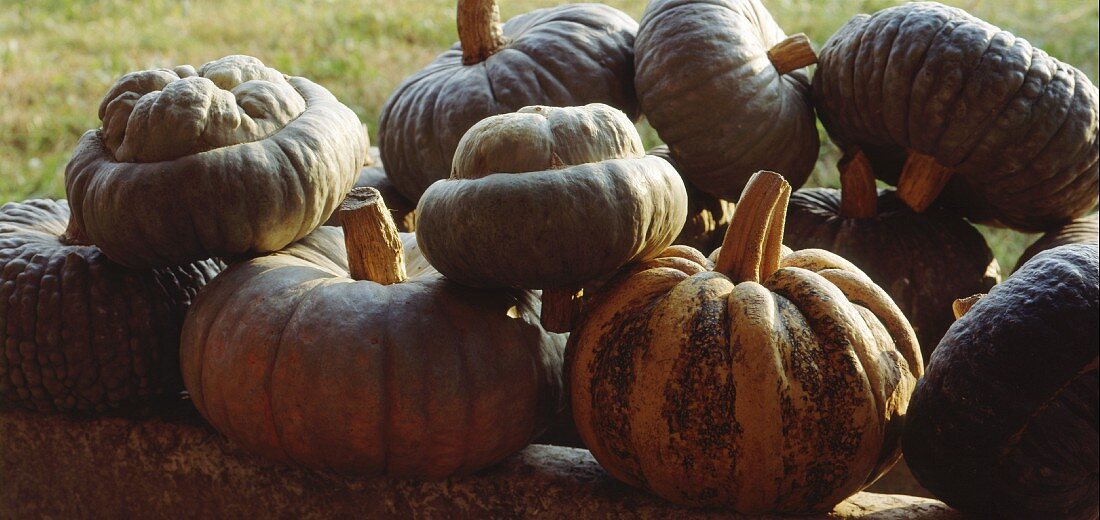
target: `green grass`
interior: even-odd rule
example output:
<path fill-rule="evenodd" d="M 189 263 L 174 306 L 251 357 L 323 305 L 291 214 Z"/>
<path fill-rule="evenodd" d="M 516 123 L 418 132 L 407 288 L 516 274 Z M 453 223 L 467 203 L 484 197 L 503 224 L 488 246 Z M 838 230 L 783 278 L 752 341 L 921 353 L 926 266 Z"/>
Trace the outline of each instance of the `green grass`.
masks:
<path fill-rule="evenodd" d="M 230 53 L 250 54 L 287 73 L 308 77 L 327 87 L 358 114 L 373 134 L 380 108 L 394 87 L 405 77 L 423 66 L 456 39 L 453 1 L 424 0 L 7 0 L 0 14 L 0 202 L 37 197 L 64 197 L 63 167 L 81 133 L 99 125 L 96 115 L 99 99 L 118 76 L 133 70 L 187 63 L 197 65 Z M 1078 0 L 973 0 L 953 3 L 1032 42 L 1057 57 L 1083 70 L 1096 83 L 1098 55 L 1098 5 Z M 901 2 L 872 0 L 775 0 L 765 3 L 788 33 L 806 32 L 818 47 L 854 13 L 870 12 Z M 1010 267 L 1032 237 L 1001 230 L 985 230 L 1003 266 Z M 835 150 L 826 144 L 812 183 L 835 184 Z M 502 1 L 504 19 L 532 9 L 561 3 L 548 0 Z M 638 19 L 644 8 L 645 0 L 614 0 L 607 2 Z M 657 141 L 654 132 L 642 127 L 648 145 Z"/>

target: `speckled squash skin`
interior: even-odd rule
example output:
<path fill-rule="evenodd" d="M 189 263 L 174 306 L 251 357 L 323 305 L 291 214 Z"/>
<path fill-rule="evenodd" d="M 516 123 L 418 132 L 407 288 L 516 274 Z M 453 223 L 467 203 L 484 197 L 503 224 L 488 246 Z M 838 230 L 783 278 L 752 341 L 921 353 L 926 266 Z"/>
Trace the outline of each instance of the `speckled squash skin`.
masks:
<path fill-rule="evenodd" d="M 455 284 L 435 272 L 417 251 L 413 235 L 402 236 L 409 280 L 389 285 L 349 279 L 343 235 L 338 228 L 324 227 L 278 253 L 236 264 L 225 271 L 199 296 L 185 322 L 181 351 L 183 379 L 199 412 L 216 428 L 247 450 L 284 463 L 354 475 L 385 475 L 434 480 L 473 472 L 496 462 L 527 445 L 562 406 L 562 359 L 565 336 L 545 333 L 538 321 L 539 301 L 534 293 L 518 290 L 477 290 Z"/>
<path fill-rule="evenodd" d="M 416 204 L 407 199 L 397 191 L 391 180 L 387 176 L 377 147 L 371 147 L 369 153 L 370 161 L 368 165 L 361 168 L 358 179 L 352 188 L 373 187 L 379 191 L 391 213 L 395 224 L 399 232 L 414 232 L 416 227 Z M 341 226 L 339 211 L 335 211 L 325 224 L 331 226 Z"/>
<path fill-rule="evenodd" d="M 1028 247 L 1021 255 L 1017 262 L 1015 270 L 1019 270 L 1025 263 L 1040 252 L 1067 244 L 1089 244 L 1096 245 L 1100 244 L 1100 224 L 1097 213 L 1076 219 L 1060 227 L 1051 230 L 1043 235 Z"/>
<path fill-rule="evenodd" d="M 872 15 L 856 15 L 823 45 L 813 83 L 814 104 L 831 138 L 848 153 L 860 148 L 876 165 L 876 176 L 891 184 L 901 183 L 899 165 L 909 156 L 930 157 L 951 175 L 937 201 L 974 220 L 999 224 L 1026 231 L 1043 231 L 1087 212 L 1096 205 L 1100 174 L 1098 170 L 1098 91 L 1084 73 L 1053 58 L 1030 43 L 957 9 L 932 2 L 919 2 L 885 9 Z"/>
<path fill-rule="evenodd" d="M 709 252 L 720 246 L 734 209 L 732 202 L 710 195 L 691 184 L 689 180 L 683 178 L 688 198 L 687 218 L 683 228 L 672 244 L 687 246 L 702 251 Z M 647 151 L 647 155 L 652 155 L 666 159 L 679 173 L 681 168 L 672 157 L 667 145 L 661 145 Z"/>
<path fill-rule="evenodd" d="M 787 37 L 759 0 L 652 0 L 645 9 L 635 44 L 635 85 L 644 115 L 670 149 L 684 176 L 700 189 L 716 197 L 735 200 L 752 174 L 761 169 L 773 170 L 784 175 L 793 186 L 801 186 L 811 173 L 819 152 L 819 139 L 811 100 L 809 75 L 799 69 L 782 75 L 769 60 L 767 51 Z"/>
<path fill-rule="evenodd" d="M 430 263 L 451 280 L 475 287 L 512 287 L 534 289 L 575 288 L 612 273 L 629 262 L 652 258 L 673 242 L 687 216 L 687 196 L 680 176 L 665 159 L 645 155 L 637 129 L 621 111 L 600 103 L 579 107 L 525 107 L 516 113 L 490 117 L 471 128 L 458 147 L 451 177 L 434 183 L 419 201 L 417 239 Z"/>
<path fill-rule="evenodd" d="M 187 66 L 130 73 L 119 80 L 106 95 L 99 111 L 103 127 L 84 133 L 66 169 L 66 192 L 73 212 L 68 235 L 96 244 L 111 260 L 133 268 L 168 266 L 216 256 L 235 256 L 275 251 L 299 239 L 327 220 L 355 181 L 360 167 L 367 161 L 368 135 L 353 111 L 336 100 L 328 90 L 304 78 L 285 76 L 248 56 L 229 56 L 195 69 Z"/>
<path fill-rule="evenodd" d="M 399 191 L 412 201 L 418 201 L 422 193 L 436 180 L 447 178 L 459 140 L 474 124 L 490 116 L 513 112 L 528 105 L 577 106 L 592 103 L 604 103 L 622 110 L 633 120 L 640 116 L 634 89 L 633 44 L 638 24 L 625 13 L 601 4 L 582 3 L 537 10 L 514 17 L 502 25 L 504 46 L 480 62 L 464 66 L 461 43 L 456 43 L 425 68 L 402 82 L 387 101 L 381 112 L 378 133 L 381 153 L 387 172 Z"/>
<path fill-rule="evenodd" d="M 911 401 L 904 445 L 906 460 L 920 483 L 949 505 L 965 513 L 1000 518 L 1096 518 L 1098 514 L 1098 443 L 1098 351 L 1100 347 L 1098 254 L 1096 245 L 1074 244 L 1041 252 L 977 302 L 952 326 L 933 355 L 925 378 L 919 383 Z"/>
<path fill-rule="evenodd" d="M 758 263 L 758 281 L 725 275 L 696 250 L 675 245 L 658 258 L 635 264 L 603 287 L 569 338 L 567 366 L 574 417 L 581 437 L 600 463 L 617 479 L 681 504 L 727 507 L 744 514 L 825 512 L 887 471 L 900 456 L 899 439 L 909 394 L 923 369 L 920 350 L 910 325 L 888 296 L 848 261 L 824 250 L 804 250 L 781 255 L 782 208 L 765 241 L 752 247 L 773 250 L 771 274 Z M 738 204 L 728 237 L 744 232 L 738 217 L 763 205 L 786 206 L 773 199 L 757 199 L 753 179 Z M 727 237 L 723 250 L 738 247 Z"/>
<path fill-rule="evenodd" d="M 791 197 L 785 234 L 786 244 L 795 249 L 819 248 L 833 252 L 852 262 L 888 293 L 911 323 L 916 333 L 926 360 L 955 319 L 951 308 L 955 299 L 987 291 L 1000 280 L 999 266 L 980 232 L 961 218 L 941 208 L 933 207 L 920 214 L 915 213 L 899 200 L 893 191 L 879 190 L 877 199 L 878 213 L 874 218 L 846 218 L 841 213 L 841 191 L 835 189 L 816 188 L 796 191 Z"/>
<path fill-rule="evenodd" d="M 70 216 L 66 201 L 31 200 L 0 206 L 0 350 L 0 409 L 17 407 L 41 411 L 81 412 L 100 411 L 125 406 L 181 389 L 178 352 L 179 336 L 184 314 L 196 292 L 221 270 L 221 262 L 206 260 L 182 266 L 148 270 L 130 270 L 111 261 L 94 246 L 68 245 L 61 240 Z"/>

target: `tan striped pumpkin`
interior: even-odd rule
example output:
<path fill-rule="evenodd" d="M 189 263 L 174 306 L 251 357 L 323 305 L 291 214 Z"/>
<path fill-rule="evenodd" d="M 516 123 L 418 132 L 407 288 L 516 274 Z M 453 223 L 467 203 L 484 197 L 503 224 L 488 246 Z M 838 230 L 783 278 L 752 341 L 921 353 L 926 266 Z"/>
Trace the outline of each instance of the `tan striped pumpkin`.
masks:
<path fill-rule="evenodd" d="M 898 439 L 911 390 L 924 367 L 912 328 L 887 294 L 852 264 L 828 251 L 808 249 L 792 253 L 781 245 L 789 185 L 778 173 L 760 172 L 748 182 L 715 265 L 693 249 L 674 245 L 662 257 L 639 264 L 607 284 L 584 315 L 567 348 L 573 408 L 579 433 L 598 461 L 616 478 L 682 504 L 730 507 L 742 513 L 806 513 L 826 511 L 885 472 L 899 457 Z"/>

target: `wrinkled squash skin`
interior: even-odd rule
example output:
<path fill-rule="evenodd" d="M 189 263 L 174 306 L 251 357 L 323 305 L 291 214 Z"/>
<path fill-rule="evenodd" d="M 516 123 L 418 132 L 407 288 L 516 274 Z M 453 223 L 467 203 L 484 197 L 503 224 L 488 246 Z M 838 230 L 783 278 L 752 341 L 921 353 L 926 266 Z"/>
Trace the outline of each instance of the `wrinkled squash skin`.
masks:
<path fill-rule="evenodd" d="M 100 411 L 130 405 L 181 389 L 178 350 L 180 329 L 186 311 L 197 291 L 223 268 L 219 261 L 207 260 L 170 268 L 131 270 L 112 262 L 94 246 L 68 245 L 61 240 L 70 216 L 66 201 L 32 200 L 0 206 L 0 403 L 0 408 L 23 408 L 41 411 L 81 412 Z"/>
<path fill-rule="evenodd" d="M 1039 253 L 973 305 L 949 330 L 932 357 L 926 374 L 912 396 L 903 443 L 906 461 L 919 482 L 947 504 L 965 513 L 1000 518 L 1097 518 L 1098 512 L 1100 457 L 1098 430 L 1098 350 L 1100 346 L 1100 267 L 1096 245 L 1073 244 Z"/>

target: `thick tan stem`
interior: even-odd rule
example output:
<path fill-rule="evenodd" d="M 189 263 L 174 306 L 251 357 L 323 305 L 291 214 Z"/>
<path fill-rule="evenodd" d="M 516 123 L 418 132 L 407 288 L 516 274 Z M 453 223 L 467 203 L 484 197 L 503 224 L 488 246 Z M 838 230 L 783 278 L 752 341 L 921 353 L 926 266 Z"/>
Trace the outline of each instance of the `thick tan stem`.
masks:
<path fill-rule="evenodd" d="M 782 243 L 787 207 L 791 190 L 789 183 L 778 172 L 760 171 L 753 175 L 746 186 L 737 204 L 715 265 L 715 271 L 725 274 L 737 283 L 748 281 L 761 282 L 777 270 L 782 252 Z"/>
<path fill-rule="evenodd" d="M 841 184 L 841 200 L 840 213 L 843 217 L 857 219 L 867 219 L 877 217 L 877 188 L 874 174 L 869 161 L 860 149 L 845 154 L 838 164 Z"/>
<path fill-rule="evenodd" d="M 976 304 L 979 300 L 985 296 L 985 294 L 976 294 L 968 297 L 955 300 L 952 305 L 953 312 L 956 319 L 960 318 L 968 312 L 972 306 Z"/>
<path fill-rule="evenodd" d="M 802 32 L 789 36 L 768 50 L 767 55 L 778 73 L 782 75 L 813 64 L 817 62 L 817 56 L 807 36 Z"/>
<path fill-rule="evenodd" d="M 899 177 L 897 188 L 897 196 L 915 212 L 921 213 L 932 204 L 946 185 L 953 173 L 953 169 L 941 165 L 931 156 L 910 151 Z"/>
<path fill-rule="evenodd" d="M 457 15 L 457 28 L 463 55 L 463 65 L 471 65 L 480 63 L 499 50 L 505 45 L 506 41 L 503 35 L 498 6 L 495 0 L 459 0 Z"/>
<path fill-rule="evenodd" d="M 389 211 L 378 190 L 372 187 L 354 188 L 339 208 L 341 224 L 344 230 L 350 275 L 354 280 L 368 280 L 384 285 L 403 282 L 407 279 L 402 243 Z"/>
<path fill-rule="evenodd" d="M 70 217 L 70 218 L 65 231 L 59 238 L 59 240 L 62 244 L 72 246 L 86 246 L 93 245 L 92 241 L 87 236 L 82 228 L 77 224 L 75 219 Z"/>
<path fill-rule="evenodd" d="M 548 331 L 562 333 L 571 332 L 579 311 L 580 301 L 582 291 L 574 289 L 556 289 L 544 289 L 542 295 L 541 321 L 543 328 Z"/>

